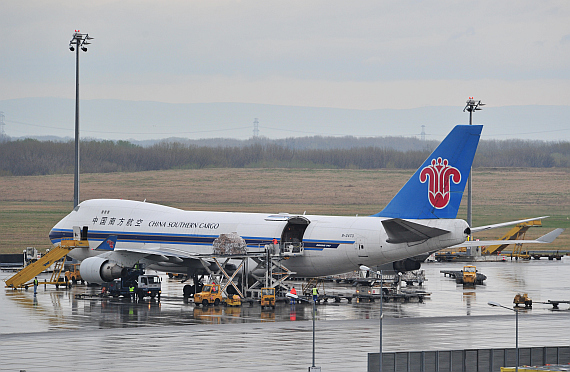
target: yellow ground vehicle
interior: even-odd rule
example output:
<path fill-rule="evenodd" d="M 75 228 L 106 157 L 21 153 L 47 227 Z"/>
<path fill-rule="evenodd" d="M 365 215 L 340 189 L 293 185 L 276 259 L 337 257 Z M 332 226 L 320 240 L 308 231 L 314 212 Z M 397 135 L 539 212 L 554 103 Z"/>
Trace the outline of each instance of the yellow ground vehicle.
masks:
<path fill-rule="evenodd" d="M 262 309 L 266 307 L 271 307 L 275 310 L 275 288 L 262 288 L 261 291 L 261 307 Z"/>
<path fill-rule="evenodd" d="M 522 294 L 524 295 L 518 294 L 514 297 L 514 298 L 513 302 L 517 308 L 520 305 L 524 305 L 526 309 L 527 308 L 532 308 L 532 299 L 529 298 L 527 293 Z"/>
<path fill-rule="evenodd" d="M 65 271 L 65 281 L 67 282 L 71 282 L 74 284 L 82 280 L 79 269 L 80 264 L 76 264 L 72 264 L 71 266 L 71 270 Z"/>
<path fill-rule="evenodd" d="M 205 307 L 211 304 L 218 306 L 223 301 L 220 286 L 217 284 L 208 284 L 203 286 L 202 292 L 194 294 L 194 302 L 198 307 L 201 303 Z"/>
<path fill-rule="evenodd" d="M 464 266 L 463 271 L 463 285 L 476 285 L 477 271 L 475 266 Z"/>
<path fill-rule="evenodd" d="M 226 306 L 235 307 L 241 306 L 241 299 L 239 295 L 235 294 L 235 295 L 229 297 L 224 300 L 224 303 Z"/>
<path fill-rule="evenodd" d="M 167 273 L 167 274 L 170 279 L 174 278 L 179 279 L 184 279 L 188 276 L 186 274 L 174 273 Z"/>

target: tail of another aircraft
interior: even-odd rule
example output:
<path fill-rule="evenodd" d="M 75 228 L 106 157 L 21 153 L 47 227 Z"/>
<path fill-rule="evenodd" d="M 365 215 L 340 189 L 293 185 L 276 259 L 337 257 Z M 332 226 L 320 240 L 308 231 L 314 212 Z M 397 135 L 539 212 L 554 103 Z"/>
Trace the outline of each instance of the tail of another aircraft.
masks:
<path fill-rule="evenodd" d="M 381 217 L 413 219 L 456 218 L 479 140 L 483 125 L 457 125 L 446 137 L 383 210 L 373 216 Z"/>

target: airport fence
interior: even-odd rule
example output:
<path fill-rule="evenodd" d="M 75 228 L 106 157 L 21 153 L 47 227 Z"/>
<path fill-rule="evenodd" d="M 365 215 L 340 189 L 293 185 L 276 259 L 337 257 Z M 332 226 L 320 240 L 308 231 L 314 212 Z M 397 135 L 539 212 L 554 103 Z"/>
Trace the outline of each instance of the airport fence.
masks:
<path fill-rule="evenodd" d="M 401 352 L 394 352 L 382 353 L 382 372 L 499 372 L 501 367 L 514 367 L 516 363 L 516 348 L 498 348 L 496 349 L 476 349 L 433 351 Z M 519 365 L 539 366 L 549 364 L 570 364 L 570 346 L 560 346 L 558 347 L 541 347 L 519 348 Z M 379 371 L 379 353 L 368 353 L 368 372 Z"/>

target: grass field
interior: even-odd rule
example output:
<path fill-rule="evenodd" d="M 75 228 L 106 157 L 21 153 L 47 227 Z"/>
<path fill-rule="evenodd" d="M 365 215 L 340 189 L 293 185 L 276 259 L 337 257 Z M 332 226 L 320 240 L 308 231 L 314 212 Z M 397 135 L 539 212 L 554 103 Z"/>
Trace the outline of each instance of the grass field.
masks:
<path fill-rule="evenodd" d="M 287 212 L 296 214 L 369 215 L 380 211 L 412 175 L 413 171 L 391 170 L 317 170 L 295 169 L 205 169 L 201 170 L 177 170 L 128 173 L 81 174 L 80 200 L 96 198 L 118 198 L 140 200 L 191 210 L 234 211 L 276 213 Z M 552 217 L 543 221 L 544 228 L 533 228 L 527 234 L 527 238 L 539 236 L 556 227 L 570 228 L 570 171 L 566 169 L 475 169 L 473 173 L 473 225 L 477 226 L 531 217 L 547 215 Z M 73 207 L 73 174 L 23 177 L 0 177 L 0 253 L 18 253 L 28 246 L 34 246 L 42 251 L 50 247 L 48 233 L 55 223 L 66 215 Z M 570 229 L 552 244 L 540 247 L 547 249 L 570 249 Z M 508 229 L 494 229 L 475 237 L 482 238 L 500 238 Z M 466 195 L 458 217 L 466 219 Z"/>

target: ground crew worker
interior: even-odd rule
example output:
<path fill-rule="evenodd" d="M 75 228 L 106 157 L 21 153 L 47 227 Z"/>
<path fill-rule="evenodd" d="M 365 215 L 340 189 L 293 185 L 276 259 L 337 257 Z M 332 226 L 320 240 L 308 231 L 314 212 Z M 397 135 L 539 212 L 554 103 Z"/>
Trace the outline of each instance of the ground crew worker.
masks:
<path fill-rule="evenodd" d="M 314 286 L 312 290 L 313 300 L 315 302 L 317 302 L 318 298 L 318 289 L 315 287 Z"/>
<path fill-rule="evenodd" d="M 291 294 L 293 295 L 297 295 L 297 292 L 294 286 L 293 286 L 291 290 L 290 291 Z M 293 297 L 291 297 L 291 301 L 290 304 L 295 304 L 295 298 Z"/>
<path fill-rule="evenodd" d="M 129 286 L 129 292 L 131 297 L 133 301 L 137 298 L 135 298 L 136 293 L 135 295 L 135 290 L 134 286 L 130 285 L 132 286 Z"/>
<path fill-rule="evenodd" d="M 37 293 L 37 288 L 39 283 L 37 277 L 35 277 L 34 280 L 34 295 L 38 294 Z"/>

